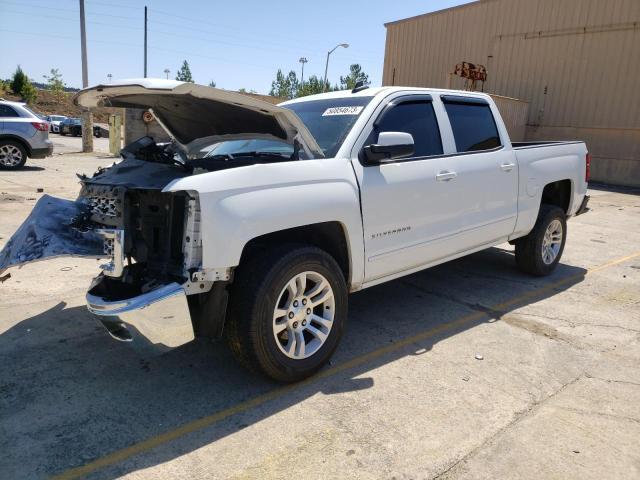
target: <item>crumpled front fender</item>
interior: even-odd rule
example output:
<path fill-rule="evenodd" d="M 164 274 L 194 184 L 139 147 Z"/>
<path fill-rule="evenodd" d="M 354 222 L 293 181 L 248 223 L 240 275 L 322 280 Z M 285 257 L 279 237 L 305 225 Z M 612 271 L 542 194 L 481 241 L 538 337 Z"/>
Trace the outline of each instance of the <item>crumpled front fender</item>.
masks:
<path fill-rule="evenodd" d="M 64 256 L 72 256 L 96 258 L 105 257 L 103 238 L 98 233 L 94 232 L 88 220 L 89 214 L 89 206 L 84 199 L 74 201 L 43 195 L 38 201 L 28 217 L 13 235 L 0 252 L 0 274 L 8 268 L 28 263 Z"/>

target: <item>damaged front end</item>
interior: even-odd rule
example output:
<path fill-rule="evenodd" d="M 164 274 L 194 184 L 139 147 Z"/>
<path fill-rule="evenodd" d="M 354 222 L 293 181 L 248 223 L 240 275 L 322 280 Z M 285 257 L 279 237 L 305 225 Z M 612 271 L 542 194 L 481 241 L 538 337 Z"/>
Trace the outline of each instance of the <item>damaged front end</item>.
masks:
<path fill-rule="evenodd" d="M 131 340 L 136 329 L 154 343 L 177 346 L 197 336 L 219 337 L 222 332 L 227 299 L 227 285 L 233 266 L 217 265 L 204 269 L 199 194 L 191 191 L 164 192 L 167 185 L 184 177 L 257 164 L 305 158 L 323 158 L 323 152 L 302 121 L 292 111 L 243 94 L 182 82 L 144 78 L 120 81 L 84 89 L 74 96 L 73 103 L 84 108 L 106 106 L 148 110 L 173 141 L 168 144 L 158 144 L 150 136 L 139 139 L 121 150 L 122 161 L 89 177 L 80 177 L 82 188 L 78 200 L 72 201 L 43 196 L 25 222 L 0 252 L 0 271 L 29 262 L 64 255 L 106 259 L 101 273 L 93 282 L 87 295 L 88 310 L 99 316 L 113 337 L 125 341 Z M 246 151 L 241 155 L 205 155 L 203 148 L 228 142 L 255 139 L 284 143 L 290 147 L 293 155 Z"/>
<path fill-rule="evenodd" d="M 83 182 L 81 196 L 91 205 L 90 219 L 96 226 L 95 232 L 102 237 L 108 260 L 102 267 L 102 274 L 95 279 L 87 294 L 87 304 L 90 311 L 99 316 L 110 334 L 119 340 L 128 341 L 132 339 L 132 327 L 151 341 L 169 346 L 177 346 L 193 339 L 194 331 L 188 308 L 187 292 L 193 293 L 192 275 L 200 269 L 202 244 L 199 234 L 199 201 L 185 193 L 164 193 L 155 185 L 150 185 L 142 179 L 136 179 L 135 188 L 122 180 L 136 170 L 136 161 L 125 161 Z M 212 285 L 200 282 L 198 293 L 208 291 Z"/>
<path fill-rule="evenodd" d="M 200 211 L 198 198 L 185 192 L 165 193 L 161 189 L 172 180 L 194 173 L 171 162 L 155 163 L 144 159 L 144 151 L 125 151 L 123 161 L 105 169 L 101 169 L 91 177 L 81 176 L 81 192 L 76 202 L 44 195 L 37 203 L 30 215 L 0 252 L 0 273 L 8 268 L 59 256 L 73 256 L 105 259 L 101 274 L 95 278 L 87 294 L 88 309 L 98 316 L 111 335 L 118 340 L 131 341 L 136 331 L 154 343 L 161 343 L 170 347 L 178 346 L 195 338 L 190 309 L 196 311 L 196 300 L 187 301 L 187 295 L 207 293 L 214 282 L 206 279 L 202 271 L 202 244 L 200 234 Z"/>

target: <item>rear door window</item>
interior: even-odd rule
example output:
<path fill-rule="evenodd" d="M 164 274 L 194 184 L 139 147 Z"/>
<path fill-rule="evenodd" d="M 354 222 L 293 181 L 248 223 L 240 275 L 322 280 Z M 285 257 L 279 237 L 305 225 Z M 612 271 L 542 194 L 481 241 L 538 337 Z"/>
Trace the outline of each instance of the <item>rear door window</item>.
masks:
<path fill-rule="evenodd" d="M 19 117 L 18 113 L 11 107 L 7 105 L 0 105 L 0 117 Z"/>
<path fill-rule="evenodd" d="M 456 145 L 457 152 L 464 152 L 488 150 L 501 146 L 500 138 L 494 118 L 488 103 L 482 99 L 468 99 L 464 97 L 443 96 L 442 99 L 450 121 Z"/>
<path fill-rule="evenodd" d="M 382 132 L 404 132 L 412 135 L 414 142 L 414 157 L 424 157 L 444 154 L 436 116 L 431 101 L 419 100 L 417 101 L 407 101 L 394 105 L 385 111 L 382 116 L 376 123 L 368 144 L 377 142 L 378 135 Z"/>

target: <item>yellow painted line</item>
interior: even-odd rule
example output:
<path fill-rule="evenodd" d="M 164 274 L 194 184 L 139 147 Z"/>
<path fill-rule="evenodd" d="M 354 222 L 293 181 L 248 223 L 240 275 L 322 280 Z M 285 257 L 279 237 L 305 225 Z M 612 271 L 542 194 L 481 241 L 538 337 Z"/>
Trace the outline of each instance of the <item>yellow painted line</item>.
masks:
<path fill-rule="evenodd" d="M 297 389 L 371 361 L 392 352 L 399 350 L 412 344 L 432 337 L 446 331 L 460 327 L 488 316 L 485 312 L 473 312 L 450 322 L 440 325 L 364 354 L 325 370 L 310 378 L 292 385 L 283 386 L 240 403 L 228 408 L 185 424 L 177 428 L 152 437 L 106 455 L 82 466 L 67 470 L 50 478 L 57 480 L 67 480 L 79 478 L 90 474 L 98 470 L 121 462 L 135 455 L 145 452 L 189 434 L 212 425 L 232 416 L 244 412 L 268 402 L 282 397 L 293 390 Z M 501 310 L 538 296 L 543 293 L 579 279 L 584 275 L 577 274 L 537 288 L 499 304 L 493 305 L 490 309 Z M 640 251 L 632 254 L 586 270 L 584 276 L 625 262 L 640 256 Z"/>

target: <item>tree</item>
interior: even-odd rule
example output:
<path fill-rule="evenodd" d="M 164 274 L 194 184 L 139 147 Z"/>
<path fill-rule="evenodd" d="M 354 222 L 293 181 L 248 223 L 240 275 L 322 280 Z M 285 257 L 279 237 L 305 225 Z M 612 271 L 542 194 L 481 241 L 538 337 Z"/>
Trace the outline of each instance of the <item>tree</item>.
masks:
<path fill-rule="evenodd" d="M 38 95 L 37 90 L 29 80 L 28 77 L 25 76 L 23 85 L 20 94 L 25 102 L 29 104 L 33 104 L 36 100 Z"/>
<path fill-rule="evenodd" d="M 27 80 L 26 76 L 19 65 L 18 65 L 11 81 L 10 86 L 11 89 L 15 94 L 20 95 L 22 91 L 24 85 Z"/>
<path fill-rule="evenodd" d="M 278 69 L 275 80 L 272 82 L 272 86 L 269 94 L 276 97 L 290 99 L 296 97 L 299 85 L 296 73 L 292 70 L 285 76 L 280 68 Z"/>
<path fill-rule="evenodd" d="M 65 84 L 63 80 L 62 81 L 62 76 L 57 69 L 50 69 L 50 75 L 42 75 L 47 81 L 48 88 L 51 90 L 58 99 L 63 95 L 64 91 Z"/>
<path fill-rule="evenodd" d="M 211 80 L 208 85 L 208 86 L 213 87 L 215 88 L 216 86 L 216 82 L 212 80 Z"/>
<path fill-rule="evenodd" d="M 297 97 L 301 97 L 309 95 L 318 94 L 323 92 L 322 80 L 315 75 L 311 75 L 304 83 L 304 84 L 299 87 L 297 91 Z M 332 91 L 330 85 L 327 85 L 326 91 Z"/>
<path fill-rule="evenodd" d="M 176 76 L 176 80 L 185 82 L 189 82 L 194 83 L 188 62 L 184 59 L 183 63 Z"/>
<path fill-rule="evenodd" d="M 345 77 L 340 76 L 340 83 L 341 89 L 351 89 L 355 88 L 357 82 L 362 81 L 364 85 L 369 85 L 369 79 L 367 74 L 362 71 L 362 67 L 358 64 L 351 64 L 350 67 L 350 73 Z"/>

